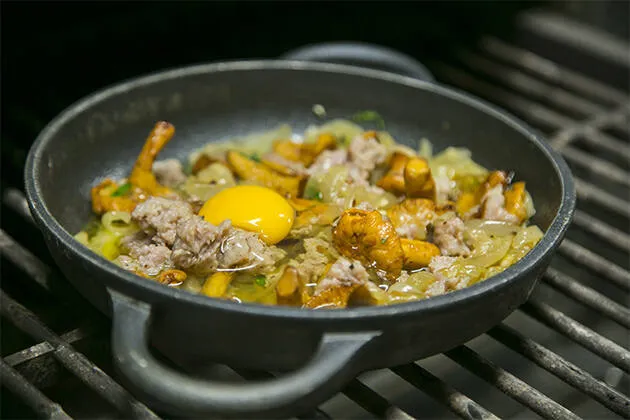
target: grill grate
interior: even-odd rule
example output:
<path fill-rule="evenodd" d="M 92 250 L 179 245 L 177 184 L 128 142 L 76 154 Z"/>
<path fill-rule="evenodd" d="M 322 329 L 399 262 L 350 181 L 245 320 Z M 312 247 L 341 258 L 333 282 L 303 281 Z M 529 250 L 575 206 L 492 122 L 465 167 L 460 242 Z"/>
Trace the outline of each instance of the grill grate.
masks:
<path fill-rule="evenodd" d="M 357 415 L 401 419 L 444 414 L 424 401 L 418 390 L 462 418 L 492 419 L 513 416 L 573 419 L 588 415 L 588 404 L 584 405 L 585 395 L 597 403 L 589 412 L 598 417 L 618 415 L 630 419 L 630 354 L 628 342 L 630 319 L 628 292 L 630 288 L 629 253 L 630 193 L 629 142 L 630 97 L 626 93 L 562 67 L 532 52 L 492 37 L 482 38 L 476 51 L 458 51 L 451 61 L 437 61 L 428 63 L 441 79 L 505 107 L 549 136 L 552 145 L 561 152 L 574 171 L 579 201 L 574 223 L 553 262 L 531 299 L 512 316 L 480 338 L 434 358 L 361 376 L 350 383 L 340 395 L 302 418 L 349 417 L 348 410 L 342 415 L 335 414 L 337 407 L 351 405 L 364 411 Z M 70 418 L 64 409 L 36 387 L 37 380 L 28 376 L 28 366 L 50 356 L 125 417 L 156 418 L 156 414 L 132 397 L 127 391 L 73 346 L 108 335 L 108 323 L 95 314 L 88 324 L 57 334 L 33 312 L 2 290 L 0 296 L 2 317 L 35 340 L 36 344 L 3 357 L 1 366 L 3 384 L 43 418 Z M 63 281 L 56 281 L 56 270 L 0 229 L 0 251 L 3 256 L 55 299 L 78 304 L 81 300 L 74 291 L 63 289 Z M 32 224 L 24 197 L 19 190 L 7 190 L 3 198 L 4 206 Z M 479 384 L 479 377 L 514 401 L 497 404 L 496 395 L 469 384 Z M 401 387 L 401 379 L 410 386 L 405 388 L 407 397 L 396 396 L 388 384 L 394 381 Z M 236 371 L 244 379 L 271 377 L 265 373 Z M 503 361 L 515 355 L 516 366 Z M 458 365 L 452 369 L 444 367 L 449 360 Z M 472 373 L 471 382 L 463 379 L 465 372 Z"/>

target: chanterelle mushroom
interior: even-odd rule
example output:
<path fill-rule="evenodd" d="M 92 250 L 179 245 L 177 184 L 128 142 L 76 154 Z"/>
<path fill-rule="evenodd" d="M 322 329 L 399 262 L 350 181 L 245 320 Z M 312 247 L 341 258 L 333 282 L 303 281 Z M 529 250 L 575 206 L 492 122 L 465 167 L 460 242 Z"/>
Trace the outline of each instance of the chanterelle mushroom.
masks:
<path fill-rule="evenodd" d="M 300 162 L 306 167 L 310 166 L 318 156 L 321 153 L 325 150 L 334 149 L 336 146 L 336 138 L 332 134 L 326 133 L 321 133 L 313 143 L 296 143 L 289 140 L 277 142 L 274 143 L 273 148 L 274 153 L 290 161 Z"/>
<path fill-rule="evenodd" d="M 152 168 L 154 161 L 159 153 L 174 135 L 175 129 L 173 125 L 167 122 L 159 121 L 154 127 L 147 138 L 130 174 L 127 184 L 120 185 L 111 179 L 106 179 L 91 189 L 92 205 L 94 213 L 100 214 L 110 211 L 124 211 L 131 212 L 139 202 L 146 200 L 150 196 L 163 196 L 173 193 L 170 189 L 160 184 L 153 173 Z"/>
<path fill-rule="evenodd" d="M 400 240 L 391 222 L 383 217 L 380 212 L 350 208 L 343 213 L 333 231 L 333 243 L 338 251 L 345 256 L 359 261 L 368 267 L 373 267 L 382 271 L 388 280 L 394 281 L 401 272 L 403 264 L 403 252 Z"/>
<path fill-rule="evenodd" d="M 426 227 L 436 216 L 436 210 L 435 203 L 428 199 L 419 198 L 415 199 L 406 199 L 399 203 L 387 209 L 387 215 L 394 226 L 399 236 L 414 239 L 426 239 Z"/>
<path fill-rule="evenodd" d="M 385 175 L 377 183 L 378 186 L 396 195 L 405 195 L 411 198 L 429 198 L 435 200 L 436 196 L 436 186 L 430 169 L 428 163 L 425 159 L 418 157 L 412 157 L 400 152 L 396 152 L 390 157 L 389 169 Z"/>
<path fill-rule="evenodd" d="M 231 170 L 240 178 L 245 180 L 252 181 L 273 189 L 284 196 L 297 197 L 299 194 L 302 178 L 295 176 L 286 176 L 276 172 L 262 163 L 255 162 L 242 154 L 234 151 L 227 152 L 227 162 Z"/>

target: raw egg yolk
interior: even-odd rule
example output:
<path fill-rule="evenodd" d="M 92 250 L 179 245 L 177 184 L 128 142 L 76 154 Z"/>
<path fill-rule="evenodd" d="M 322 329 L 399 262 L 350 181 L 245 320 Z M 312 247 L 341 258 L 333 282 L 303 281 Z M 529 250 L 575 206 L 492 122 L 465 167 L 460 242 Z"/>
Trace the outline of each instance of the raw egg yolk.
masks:
<path fill-rule="evenodd" d="M 279 242 L 287 236 L 293 224 L 295 213 L 291 205 L 278 193 L 268 188 L 252 185 L 242 185 L 224 189 L 205 202 L 199 213 L 207 222 L 217 225 L 226 220 L 231 220 L 233 226 L 249 231 L 258 233 L 261 239 L 268 244 L 274 244 Z"/>

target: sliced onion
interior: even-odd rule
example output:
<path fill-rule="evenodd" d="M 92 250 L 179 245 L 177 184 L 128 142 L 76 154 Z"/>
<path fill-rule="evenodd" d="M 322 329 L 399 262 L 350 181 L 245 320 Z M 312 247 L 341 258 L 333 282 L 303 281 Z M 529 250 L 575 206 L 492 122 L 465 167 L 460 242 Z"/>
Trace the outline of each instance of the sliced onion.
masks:
<path fill-rule="evenodd" d="M 538 243 L 543 236 L 543 232 L 537 226 L 533 225 L 522 229 L 518 232 L 514 238 L 513 243 L 513 247 L 518 249 L 528 245 L 531 247 Z"/>
<path fill-rule="evenodd" d="M 86 246 L 89 247 L 89 238 L 88 233 L 84 231 L 81 231 L 74 236 L 74 237 L 77 241 Z"/>
<path fill-rule="evenodd" d="M 513 237 L 511 236 L 506 236 L 496 237 L 492 239 L 487 243 L 483 243 L 482 250 L 475 249 L 474 256 L 470 258 L 464 258 L 460 261 L 466 265 L 472 265 L 485 268 L 494 265 L 504 258 L 510 249 L 512 244 Z"/>
<path fill-rule="evenodd" d="M 262 132 L 258 132 L 243 136 L 219 141 L 212 141 L 202 148 L 190 154 L 189 159 L 190 164 L 194 164 L 203 153 L 211 156 L 220 154 L 228 150 L 238 150 L 248 154 L 257 153 L 261 155 L 269 151 L 272 147 L 274 140 L 284 140 L 292 138 L 292 130 L 290 126 L 286 124 L 282 124 L 271 130 Z"/>
<path fill-rule="evenodd" d="M 131 215 L 129 212 L 111 211 L 104 214 L 101 219 L 104 229 L 118 236 L 125 236 L 136 232 L 140 229 L 131 220 Z"/>
<path fill-rule="evenodd" d="M 115 234 L 105 229 L 101 229 L 90 239 L 89 246 L 93 251 L 110 260 L 114 260 L 120 254 L 119 243 L 120 235 Z"/>
<path fill-rule="evenodd" d="M 448 176 L 452 179 L 467 176 L 482 176 L 488 173 L 487 169 L 481 166 L 472 160 L 470 150 L 463 148 L 448 147 L 448 148 L 433 157 L 429 162 L 432 172 L 439 173 L 441 168 L 446 168 Z"/>
<path fill-rule="evenodd" d="M 342 141 L 347 142 L 351 141 L 355 137 L 363 133 L 364 129 L 360 126 L 348 120 L 342 119 L 335 119 L 325 124 L 318 126 L 313 125 L 308 127 L 305 131 L 304 136 L 304 142 L 314 142 L 319 134 L 327 132 L 333 134 Z"/>
<path fill-rule="evenodd" d="M 426 291 L 436 280 L 434 275 L 426 271 L 422 271 L 410 274 L 407 278 L 398 281 L 388 288 L 388 294 L 395 296 L 413 296 L 417 298 L 424 298 Z"/>
<path fill-rule="evenodd" d="M 506 222 L 499 221 L 472 219 L 465 222 L 466 229 L 473 231 L 482 231 L 489 235 L 499 236 L 514 235 L 521 231 L 522 228 Z"/>
<path fill-rule="evenodd" d="M 389 296 L 386 292 L 370 281 L 357 288 L 351 295 L 348 304 L 351 306 L 380 305 L 387 304 L 389 300 Z"/>

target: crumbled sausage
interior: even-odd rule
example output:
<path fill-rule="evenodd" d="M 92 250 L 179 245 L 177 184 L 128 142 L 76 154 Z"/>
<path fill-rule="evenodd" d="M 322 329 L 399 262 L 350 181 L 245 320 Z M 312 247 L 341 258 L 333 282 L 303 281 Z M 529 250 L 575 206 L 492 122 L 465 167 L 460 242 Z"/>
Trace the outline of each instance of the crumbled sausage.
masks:
<path fill-rule="evenodd" d="M 444 173 L 433 173 L 433 177 L 435 184 L 435 201 L 438 206 L 444 205 L 448 201 L 450 197 L 454 196 L 455 183 Z"/>
<path fill-rule="evenodd" d="M 305 167 L 301 162 L 297 161 L 293 161 L 286 158 L 276 153 L 267 153 L 263 158 L 263 162 L 269 166 L 273 169 L 285 175 L 304 175 L 308 172 Z"/>
<path fill-rule="evenodd" d="M 334 249 L 330 247 L 330 243 L 314 236 L 314 238 L 304 238 L 303 245 L 305 252 L 296 256 L 296 266 L 301 276 L 305 279 L 307 283 L 312 283 L 317 282 L 324 272 L 328 263 L 331 260 L 329 254 L 338 255 Z"/>
<path fill-rule="evenodd" d="M 170 258 L 171 254 L 171 250 L 163 244 L 153 242 L 149 236 L 141 232 L 126 237 L 121 240 L 121 248 L 129 255 L 122 255 L 118 257 L 117 262 L 124 268 L 130 271 L 138 272 L 150 276 L 154 276 L 158 274 L 163 270 L 171 266 Z"/>
<path fill-rule="evenodd" d="M 354 205 L 354 207 L 361 210 L 371 211 L 375 210 L 374 206 L 371 203 L 364 201 Z"/>
<path fill-rule="evenodd" d="M 347 150 L 343 149 L 338 149 L 336 150 L 326 150 L 321 153 L 316 159 L 313 164 L 309 167 L 307 171 L 309 175 L 313 175 L 325 172 L 334 166 L 347 164 L 348 156 Z"/>
<path fill-rule="evenodd" d="M 515 224 L 519 222 L 519 218 L 516 216 L 508 212 L 505 208 L 505 198 L 503 194 L 503 185 L 498 185 L 489 189 L 482 200 L 482 218 L 487 220 L 502 221 Z"/>
<path fill-rule="evenodd" d="M 362 136 L 356 136 L 351 142 L 348 149 L 349 151 L 349 157 L 353 165 L 361 171 L 361 178 L 366 179 L 370 172 L 374 170 L 376 166 L 384 162 L 387 156 L 387 150 L 385 146 L 380 143 L 373 137 L 366 138 Z"/>
<path fill-rule="evenodd" d="M 470 255 L 470 250 L 464 240 L 464 222 L 458 217 L 453 217 L 447 220 L 441 220 L 434 224 L 433 239 L 434 243 L 440 248 L 442 255 L 449 256 L 466 256 Z"/>
<path fill-rule="evenodd" d="M 155 241 L 161 241 L 166 245 L 170 247 L 175 241 L 177 224 L 182 220 L 188 219 L 193 216 L 193 211 L 191 205 L 184 201 L 177 199 L 172 199 L 160 197 L 152 197 L 142 203 L 138 204 L 132 213 L 132 218 L 141 228 L 146 233 L 150 235 L 156 235 Z"/>
<path fill-rule="evenodd" d="M 217 227 L 198 216 L 193 216 L 178 222 L 171 260 L 177 267 L 200 274 L 207 274 L 218 269 L 225 269 L 232 268 L 247 269 L 256 268 L 260 270 L 271 267 L 284 253 L 275 247 L 268 247 L 253 233 L 234 228 L 229 220 L 224 221 Z"/>
<path fill-rule="evenodd" d="M 457 259 L 457 257 L 443 256 L 433 257 L 429 265 L 429 271 L 435 276 L 436 280 L 433 284 L 430 285 L 426 292 L 427 297 L 439 296 L 444 294 L 451 290 L 458 289 L 465 287 L 465 282 L 460 282 L 459 279 L 454 279 L 450 278 L 444 274 L 444 270 L 448 270 L 453 265 Z M 458 284 L 463 283 L 461 287 Z"/>
<path fill-rule="evenodd" d="M 429 265 L 429 269 L 432 273 L 436 273 L 438 271 L 451 267 L 456 260 L 456 257 L 444 256 L 437 256 L 433 257 Z"/>
<path fill-rule="evenodd" d="M 181 162 L 177 159 L 165 159 L 167 160 L 156 161 L 153 165 L 152 170 L 158 182 L 167 187 L 174 187 L 184 182 L 186 179 Z"/>
<path fill-rule="evenodd" d="M 368 281 L 368 274 L 366 270 L 360 262 L 356 260 L 349 260 L 344 257 L 340 258 L 331 266 L 326 275 L 318 284 L 315 290 L 316 295 L 327 289 L 343 287 L 349 287 L 364 284 Z"/>

